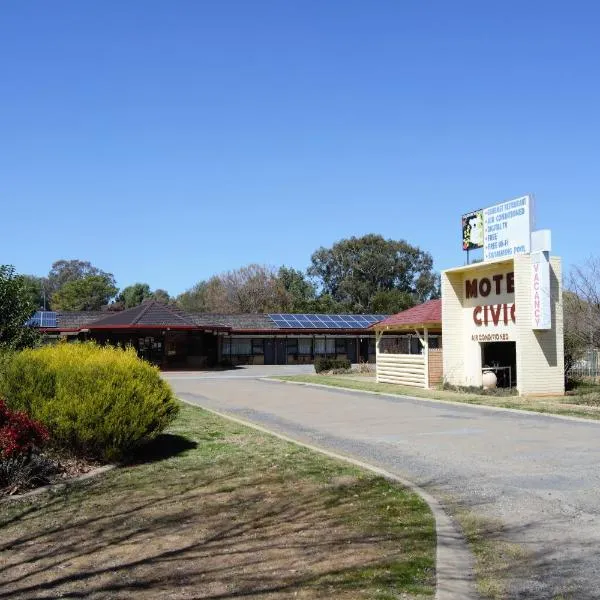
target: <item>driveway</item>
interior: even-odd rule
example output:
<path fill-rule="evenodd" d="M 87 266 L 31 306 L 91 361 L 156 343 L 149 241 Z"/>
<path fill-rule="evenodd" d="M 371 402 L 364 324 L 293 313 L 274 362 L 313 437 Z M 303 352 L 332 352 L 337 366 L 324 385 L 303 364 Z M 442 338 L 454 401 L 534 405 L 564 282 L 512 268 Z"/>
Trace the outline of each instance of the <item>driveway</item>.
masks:
<path fill-rule="evenodd" d="M 296 439 L 358 458 L 414 481 L 444 502 L 449 496 L 485 518 L 500 519 L 505 526 L 502 535 L 510 541 L 521 544 L 532 557 L 525 570 L 512 573 L 514 580 L 510 598 L 593 600 L 600 597 L 600 423 L 572 421 L 550 417 L 423 401 L 400 397 L 384 397 L 355 392 L 293 385 L 251 377 L 222 379 L 198 377 L 188 374 L 168 374 L 167 378 L 179 396 L 189 401 L 252 421 Z"/>

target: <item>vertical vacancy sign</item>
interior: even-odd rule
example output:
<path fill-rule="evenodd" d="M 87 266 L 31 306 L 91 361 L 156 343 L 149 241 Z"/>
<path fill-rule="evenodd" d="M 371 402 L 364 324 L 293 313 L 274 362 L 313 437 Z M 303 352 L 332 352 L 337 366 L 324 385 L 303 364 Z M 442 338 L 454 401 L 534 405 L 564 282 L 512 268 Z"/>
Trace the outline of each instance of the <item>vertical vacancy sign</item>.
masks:
<path fill-rule="evenodd" d="M 551 329 L 551 308 L 550 285 L 550 276 L 549 253 L 542 251 L 536 251 L 531 253 L 531 271 L 532 329 L 537 330 L 546 330 Z"/>

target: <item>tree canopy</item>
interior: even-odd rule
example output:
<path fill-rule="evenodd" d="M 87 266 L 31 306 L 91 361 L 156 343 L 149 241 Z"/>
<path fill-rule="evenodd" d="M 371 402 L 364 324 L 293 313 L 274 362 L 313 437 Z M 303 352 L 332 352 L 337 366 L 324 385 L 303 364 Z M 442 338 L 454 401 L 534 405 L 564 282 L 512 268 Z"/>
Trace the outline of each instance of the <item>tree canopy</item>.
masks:
<path fill-rule="evenodd" d="M 403 240 L 384 239 L 381 235 L 369 234 L 361 237 L 353 237 L 336 242 L 331 248 L 322 247 L 313 253 L 308 273 L 319 281 L 323 292 L 331 295 L 334 300 L 348 307 L 351 312 L 374 312 L 374 299 L 378 297 L 378 304 L 391 305 L 392 296 L 397 304 L 399 299 L 412 298 L 412 304 L 430 299 L 436 294 L 437 277 L 433 270 L 433 261 L 430 254 Z M 404 295 L 376 295 L 395 290 Z"/>
<path fill-rule="evenodd" d="M 32 300 L 26 279 L 22 276 L 17 275 L 13 267 L 8 265 L 0 265 L 0 348 L 18 350 L 34 344 L 38 338 L 37 330 L 24 326 L 37 307 Z"/>
<path fill-rule="evenodd" d="M 147 283 L 135 283 L 135 284 L 125 287 L 116 298 L 116 302 L 121 303 L 125 309 L 131 308 L 137 306 L 147 299 L 152 297 L 152 293 L 150 287 Z"/>
<path fill-rule="evenodd" d="M 52 306 L 54 310 L 77 311 L 87 311 L 100 310 L 103 306 L 107 305 L 112 297 L 114 297 L 118 290 L 108 277 L 104 275 L 92 275 L 79 279 L 71 280 L 61 286 L 59 290 L 54 293 L 52 297 Z"/>

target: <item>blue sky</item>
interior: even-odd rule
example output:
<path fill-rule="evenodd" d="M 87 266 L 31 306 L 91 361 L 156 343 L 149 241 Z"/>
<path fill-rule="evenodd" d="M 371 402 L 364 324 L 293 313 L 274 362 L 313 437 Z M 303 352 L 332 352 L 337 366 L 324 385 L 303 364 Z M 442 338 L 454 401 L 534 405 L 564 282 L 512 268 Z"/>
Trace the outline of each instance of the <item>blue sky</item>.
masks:
<path fill-rule="evenodd" d="M 55 259 L 80 258 L 115 274 L 120 287 L 142 280 L 176 294 L 211 274 L 253 262 L 306 268 L 313 250 L 345 237 L 373 232 L 413 243 L 432 253 L 437 270 L 462 264 L 460 214 L 530 192 L 536 194 L 538 227 L 552 228 L 554 253 L 563 256 L 567 268 L 598 252 L 600 80 L 598 74 L 600 5 L 594 2 L 467 2 L 272 0 L 31 2 L 14 0 L 0 3 L 0 200 L 2 207 L 0 263 L 14 264 L 19 272 L 45 275 Z"/>

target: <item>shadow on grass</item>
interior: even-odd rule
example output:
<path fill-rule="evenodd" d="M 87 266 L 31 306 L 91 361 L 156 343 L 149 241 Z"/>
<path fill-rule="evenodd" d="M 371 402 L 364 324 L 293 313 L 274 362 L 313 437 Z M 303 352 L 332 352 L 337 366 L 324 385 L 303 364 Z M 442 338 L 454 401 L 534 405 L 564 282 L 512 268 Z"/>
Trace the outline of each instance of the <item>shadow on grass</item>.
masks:
<path fill-rule="evenodd" d="M 197 449 L 198 443 L 184 436 L 173 434 L 163 433 L 137 449 L 129 459 L 125 461 L 124 466 L 138 465 L 156 462 L 181 455 L 187 451 Z"/>

